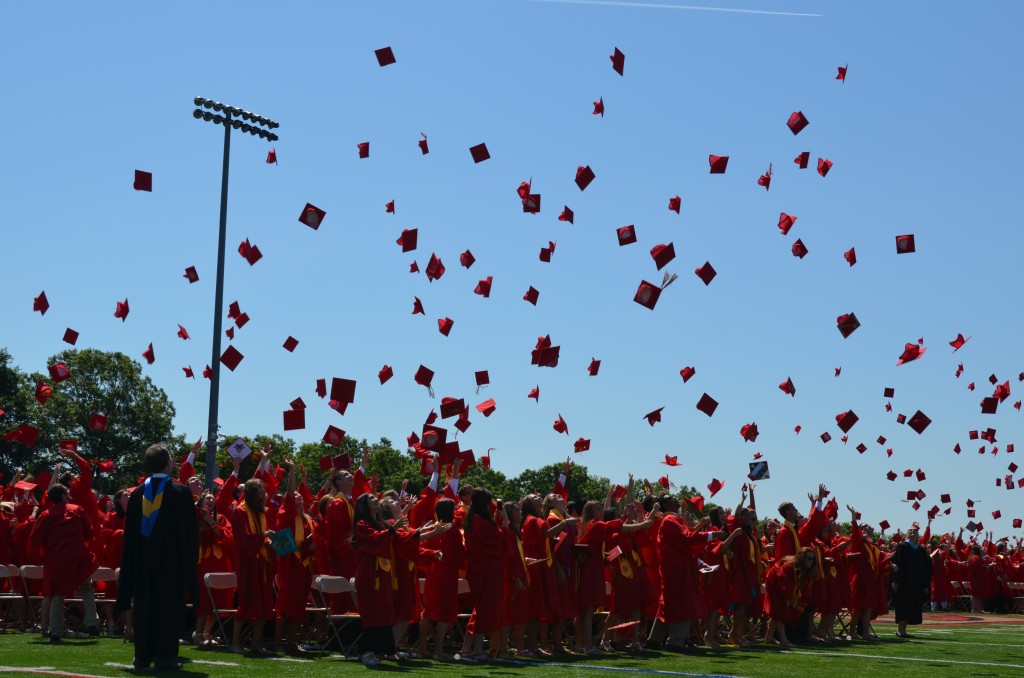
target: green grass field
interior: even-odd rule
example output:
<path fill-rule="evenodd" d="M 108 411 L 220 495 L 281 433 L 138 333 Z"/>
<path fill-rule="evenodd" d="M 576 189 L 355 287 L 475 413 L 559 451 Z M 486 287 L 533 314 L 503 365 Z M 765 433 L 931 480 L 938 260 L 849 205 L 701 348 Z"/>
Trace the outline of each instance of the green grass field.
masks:
<path fill-rule="evenodd" d="M 356 660 L 328 654 L 312 660 L 285 658 L 253 658 L 220 651 L 202 651 L 186 645 L 180 653 L 185 670 L 159 675 L 274 677 L 361 674 L 371 671 L 387 671 L 411 675 L 480 677 L 491 676 L 604 676 L 625 675 L 732 676 L 812 676 L 826 673 L 845 676 L 980 676 L 1024 676 L 1024 627 L 1017 624 L 932 624 L 913 629 L 914 639 L 897 640 L 892 625 L 879 623 L 874 626 L 881 639 L 875 643 L 843 642 L 800 647 L 788 653 L 766 645 L 743 651 L 732 648 L 717 652 L 698 650 L 686 655 L 650 651 L 641 656 L 613 655 L 606 658 L 578 658 L 557 662 L 439 662 L 410 659 L 399 665 L 387 662 L 376 669 L 366 669 Z M 0 637 L 0 671 L 45 675 L 122 676 L 131 675 L 132 647 L 116 639 L 68 640 L 56 647 L 37 634 L 8 633 Z"/>

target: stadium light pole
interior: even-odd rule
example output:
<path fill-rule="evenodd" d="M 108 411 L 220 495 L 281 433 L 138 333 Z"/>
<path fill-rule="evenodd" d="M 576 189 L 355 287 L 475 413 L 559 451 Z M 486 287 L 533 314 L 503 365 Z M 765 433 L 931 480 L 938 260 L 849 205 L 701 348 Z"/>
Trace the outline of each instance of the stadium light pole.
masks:
<path fill-rule="evenodd" d="M 211 367 L 212 372 L 210 390 L 208 431 L 206 446 L 206 486 L 212 490 L 217 473 L 218 426 L 221 342 L 223 303 L 228 183 L 230 146 L 230 134 L 233 129 L 256 136 L 271 142 L 278 141 L 278 136 L 270 131 L 279 127 L 279 123 L 259 115 L 201 97 L 194 97 L 193 118 L 224 126 L 224 141 L 217 268 Z"/>

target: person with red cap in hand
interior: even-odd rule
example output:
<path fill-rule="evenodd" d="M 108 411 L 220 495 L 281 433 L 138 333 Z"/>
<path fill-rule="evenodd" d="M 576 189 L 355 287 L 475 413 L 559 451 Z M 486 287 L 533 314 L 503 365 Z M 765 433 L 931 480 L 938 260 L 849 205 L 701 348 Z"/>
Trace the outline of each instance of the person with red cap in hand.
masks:
<path fill-rule="evenodd" d="M 775 637 L 769 642 L 776 642 L 785 649 L 791 649 L 793 645 L 787 636 L 786 627 L 798 623 L 807 605 L 811 585 L 818 572 L 815 552 L 813 548 L 805 547 L 799 549 L 796 554 L 777 559 L 766 574 L 765 581 L 766 592 L 765 611 L 770 619 L 768 634 Z"/>
<path fill-rule="evenodd" d="M 858 521 L 858 513 L 849 504 L 847 508 L 851 513 L 850 549 L 847 553 L 849 579 L 851 594 L 851 636 L 867 641 L 872 640 L 869 629 L 874 606 L 877 599 L 877 578 L 882 555 L 874 544 L 866 538 Z"/>

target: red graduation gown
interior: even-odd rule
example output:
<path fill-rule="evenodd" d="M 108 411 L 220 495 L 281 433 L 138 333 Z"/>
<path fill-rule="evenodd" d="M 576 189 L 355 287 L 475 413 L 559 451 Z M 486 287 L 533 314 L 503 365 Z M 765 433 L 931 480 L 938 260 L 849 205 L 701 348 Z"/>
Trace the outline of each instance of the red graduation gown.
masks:
<path fill-rule="evenodd" d="M 504 579 L 504 565 L 505 549 L 503 531 L 494 523 L 474 515 L 471 520 L 471 528 L 465 532 L 467 560 L 467 576 L 473 608 L 472 619 L 474 634 L 487 634 L 500 631 L 503 625 Z"/>
<path fill-rule="evenodd" d="M 709 533 L 690 531 L 678 514 L 667 514 L 662 521 L 659 531 L 658 546 L 662 585 L 658 619 L 667 624 L 696 620 L 705 617 L 707 612 L 699 584 L 697 558 L 707 545 Z"/>
<path fill-rule="evenodd" d="M 363 628 L 369 628 L 394 625 L 397 620 L 395 612 L 394 598 L 398 586 L 394 571 L 393 545 L 394 539 L 392 532 L 386 529 L 377 529 L 363 519 L 354 526 L 355 553 L 357 561 L 355 579 L 356 597 Z"/>

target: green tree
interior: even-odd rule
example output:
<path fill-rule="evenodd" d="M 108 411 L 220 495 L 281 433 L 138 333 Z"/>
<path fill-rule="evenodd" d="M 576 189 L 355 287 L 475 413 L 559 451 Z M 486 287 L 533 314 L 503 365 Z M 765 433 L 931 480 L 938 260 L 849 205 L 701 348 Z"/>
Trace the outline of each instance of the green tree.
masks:
<path fill-rule="evenodd" d="M 34 382 L 30 382 L 29 377 L 14 365 L 10 353 L 4 348 L 0 348 L 0 408 L 6 412 L 3 416 L 4 427 L 0 434 L 15 430 L 23 422 L 33 424 Z M 29 448 L 19 443 L 8 441 L 0 437 L 0 473 L 3 473 L 4 483 L 14 477 L 16 471 L 26 467 L 32 459 L 35 453 L 33 448 Z"/>
<path fill-rule="evenodd" d="M 33 471 L 54 467 L 60 440 L 77 440 L 79 455 L 92 462 L 107 460 L 114 461 L 115 471 L 97 476 L 94 487 L 107 492 L 131 484 L 143 473 L 144 463 L 142 452 L 152 443 L 163 441 L 178 445 L 182 442 L 171 434 L 175 409 L 164 391 L 142 374 L 141 365 L 122 353 L 87 349 L 82 350 L 70 349 L 50 357 L 47 364 L 65 363 L 72 377 L 54 385 L 48 374 L 32 373 L 23 387 L 32 398 L 37 381 L 52 384 L 53 394 L 43 406 L 32 400 L 27 420 L 39 428 L 40 434 L 36 447 L 18 446 L 11 458 L 12 464 Z M 106 415 L 107 423 L 103 431 L 92 430 L 89 425 L 93 413 Z"/>
<path fill-rule="evenodd" d="M 563 463 L 554 463 L 535 469 L 524 470 L 520 475 L 510 481 L 508 495 L 512 497 L 522 497 L 532 493 L 545 495 L 551 492 L 563 469 Z M 607 496 L 610 485 L 609 479 L 598 476 L 591 476 L 584 465 L 572 465 L 567 477 L 567 488 L 571 499 L 579 498 L 600 500 Z"/>

